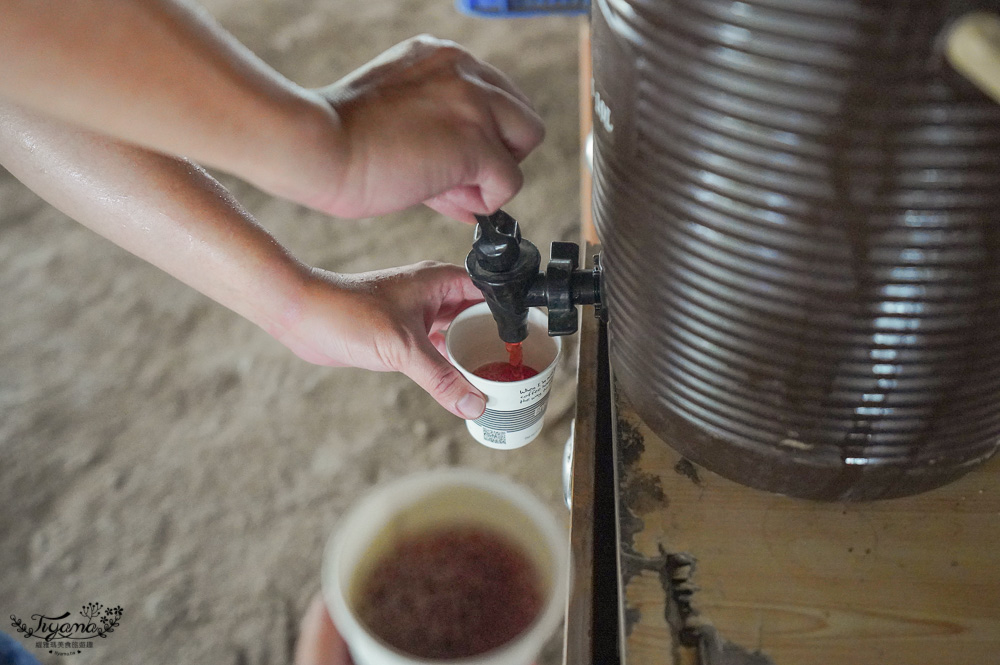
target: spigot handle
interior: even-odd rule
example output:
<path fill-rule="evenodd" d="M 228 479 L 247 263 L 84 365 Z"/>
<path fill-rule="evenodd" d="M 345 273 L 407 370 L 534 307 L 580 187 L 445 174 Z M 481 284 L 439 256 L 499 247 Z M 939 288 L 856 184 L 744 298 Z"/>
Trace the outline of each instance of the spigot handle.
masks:
<path fill-rule="evenodd" d="M 593 305 L 599 318 L 606 321 L 606 311 L 601 302 L 602 278 L 599 255 L 595 257 L 595 266 L 591 269 L 579 269 L 579 247 L 576 243 L 555 241 L 550 245 L 550 260 L 542 279 L 536 281 L 528 292 L 527 303 L 532 306 L 544 306 L 548 308 L 549 336 L 573 334 L 577 331 L 577 305 Z"/>
<path fill-rule="evenodd" d="M 578 266 L 579 247 L 576 243 L 555 241 L 550 244 L 550 260 L 545 273 L 546 295 L 548 314 L 549 336 L 573 334 L 577 329 L 577 312 L 573 298 L 572 277 Z"/>
<path fill-rule="evenodd" d="M 504 272 L 510 270 L 516 263 L 520 253 L 520 246 L 521 235 L 517 221 L 501 209 L 489 216 L 476 215 L 477 225 L 473 247 L 477 262 L 485 269 L 491 272 Z"/>

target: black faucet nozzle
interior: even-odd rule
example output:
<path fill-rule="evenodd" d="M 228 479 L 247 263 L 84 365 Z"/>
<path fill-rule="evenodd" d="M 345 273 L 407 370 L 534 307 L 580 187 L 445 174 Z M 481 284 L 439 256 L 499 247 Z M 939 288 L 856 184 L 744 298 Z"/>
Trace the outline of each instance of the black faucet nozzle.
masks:
<path fill-rule="evenodd" d="M 501 210 L 489 216 L 477 216 L 477 229 L 472 249 L 466 260 L 466 269 L 475 285 L 482 291 L 497 324 L 499 335 L 503 341 L 510 343 L 522 342 L 527 336 L 527 319 L 528 307 L 524 297 L 539 274 L 541 255 L 533 244 L 522 238 L 516 220 Z"/>
<path fill-rule="evenodd" d="M 537 247 L 522 237 L 517 221 L 501 209 L 491 215 L 477 217 L 477 227 L 472 249 L 466 258 L 466 269 L 475 285 L 482 291 L 497 324 L 500 338 L 507 343 L 521 342 L 528 336 L 527 317 L 529 307 L 546 306 L 549 314 L 549 336 L 573 334 L 578 329 L 576 304 L 594 304 L 596 313 L 603 318 L 606 314 L 601 305 L 601 291 L 602 277 L 599 256 L 595 256 L 595 267 L 590 270 L 578 270 L 579 247 L 575 243 L 552 242 L 550 261 L 545 272 L 540 272 L 541 258 Z"/>
<path fill-rule="evenodd" d="M 514 269 L 519 257 L 521 236 L 518 224 L 514 218 L 502 211 L 498 211 L 492 215 L 488 216 L 476 215 L 477 227 L 473 247 L 476 257 L 476 263 L 488 272 L 507 272 Z"/>

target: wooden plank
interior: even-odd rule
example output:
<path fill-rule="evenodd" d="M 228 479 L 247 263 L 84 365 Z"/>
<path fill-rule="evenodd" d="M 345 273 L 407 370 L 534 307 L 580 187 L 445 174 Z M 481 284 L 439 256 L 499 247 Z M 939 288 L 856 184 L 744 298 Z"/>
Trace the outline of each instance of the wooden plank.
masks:
<path fill-rule="evenodd" d="M 570 545 L 573 556 L 570 593 L 567 604 L 564 637 L 564 664 L 569 665 L 590 665 L 592 661 L 593 579 L 595 444 L 597 433 L 597 418 L 596 411 L 598 348 L 598 323 L 591 308 L 583 308 L 580 324 L 577 366 L 577 398 L 574 428 L 570 516 Z M 593 267 L 589 259 L 595 251 L 594 246 L 585 244 L 585 266 Z"/>
<path fill-rule="evenodd" d="M 596 245 L 600 242 L 593 222 L 592 209 L 592 175 L 583 150 L 587 143 L 592 127 L 592 107 L 591 88 L 592 74 L 589 20 L 581 20 L 579 31 L 579 88 L 581 161 L 580 186 L 581 210 L 581 226 L 584 242 Z"/>
<path fill-rule="evenodd" d="M 620 549 L 623 562 L 621 580 L 625 608 L 626 658 L 628 665 L 699 662 L 772 663 L 779 665 L 827 665 L 831 663 L 876 663 L 880 665 L 930 665 L 998 662 L 1000 632 L 1000 458 L 996 458 L 952 484 L 917 496 L 865 504 L 834 504 L 798 500 L 746 488 L 686 462 L 646 427 L 623 395 L 617 393 L 615 440 L 619 455 Z M 700 646 L 699 660 L 678 642 L 684 635 Z M 713 640 L 717 657 L 723 646 L 730 650 L 723 661 L 713 661 L 706 651 Z M 678 566 L 678 557 L 690 557 L 691 567 Z"/>
<path fill-rule="evenodd" d="M 580 322 L 577 365 L 577 400 L 574 424 L 573 460 L 571 469 L 570 542 L 573 562 L 564 628 L 563 662 L 567 665 L 590 665 L 593 661 L 593 582 L 595 445 L 597 433 L 597 415 L 596 410 L 598 350 L 598 323 L 589 308 L 584 308 Z M 589 20 L 581 19 L 579 31 L 579 76 L 581 171 L 581 243 L 584 248 L 583 265 L 592 268 L 592 256 L 597 250 L 597 242 L 591 215 L 591 182 L 590 173 L 582 157 L 590 127 L 590 59 Z"/>

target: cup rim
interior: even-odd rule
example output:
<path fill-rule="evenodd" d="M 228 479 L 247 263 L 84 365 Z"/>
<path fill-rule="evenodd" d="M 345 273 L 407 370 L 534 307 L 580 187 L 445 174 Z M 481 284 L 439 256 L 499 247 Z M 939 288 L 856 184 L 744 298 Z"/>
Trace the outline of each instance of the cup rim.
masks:
<path fill-rule="evenodd" d="M 321 575 L 322 598 L 346 640 L 348 635 L 362 636 L 367 645 L 400 663 L 416 663 L 460 665 L 490 665 L 524 648 L 529 639 L 539 642 L 539 649 L 549 638 L 563 617 L 568 594 L 571 559 L 568 537 L 544 503 L 530 490 L 499 474 L 461 467 L 450 467 L 413 473 L 384 482 L 371 488 L 344 513 L 328 539 L 323 552 Z M 447 487 L 466 486 L 497 494 L 523 512 L 535 523 L 546 542 L 553 559 L 554 574 L 545 604 L 533 622 L 517 636 L 506 643 L 483 653 L 456 659 L 427 659 L 412 655 L 392 647 L 371 633 L 355 615 L 347 598 L 348 590 L 341 584 L 338 563 L 343 545 L 342 535 L 362 519 L 365 508 L 388 492 L 407 489 L 408 485 L 420 490 L 415 498 L 430 495 Z"/>

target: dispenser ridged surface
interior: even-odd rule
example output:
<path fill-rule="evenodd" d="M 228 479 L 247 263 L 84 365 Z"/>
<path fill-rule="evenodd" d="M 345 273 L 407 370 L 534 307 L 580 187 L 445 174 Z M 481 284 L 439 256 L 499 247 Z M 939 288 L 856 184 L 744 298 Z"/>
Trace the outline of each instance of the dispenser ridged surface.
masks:
<path fill-rule="evenodd" d="M 685 456 L 735 481 L 772 491 L 825 500 L 865 500 L 913 494 L 952 481 L 994 454 L 1000 435 L 1000 107 L 952 70 L 943 58 L 941 45 L 948 23 L 970 9 L 1000 10 L 998 2 L 831 0 L 597 0 L 593 6 L 594 217 L 603 246 L 613 368 L 618 384 L 653 430 Z"/>

